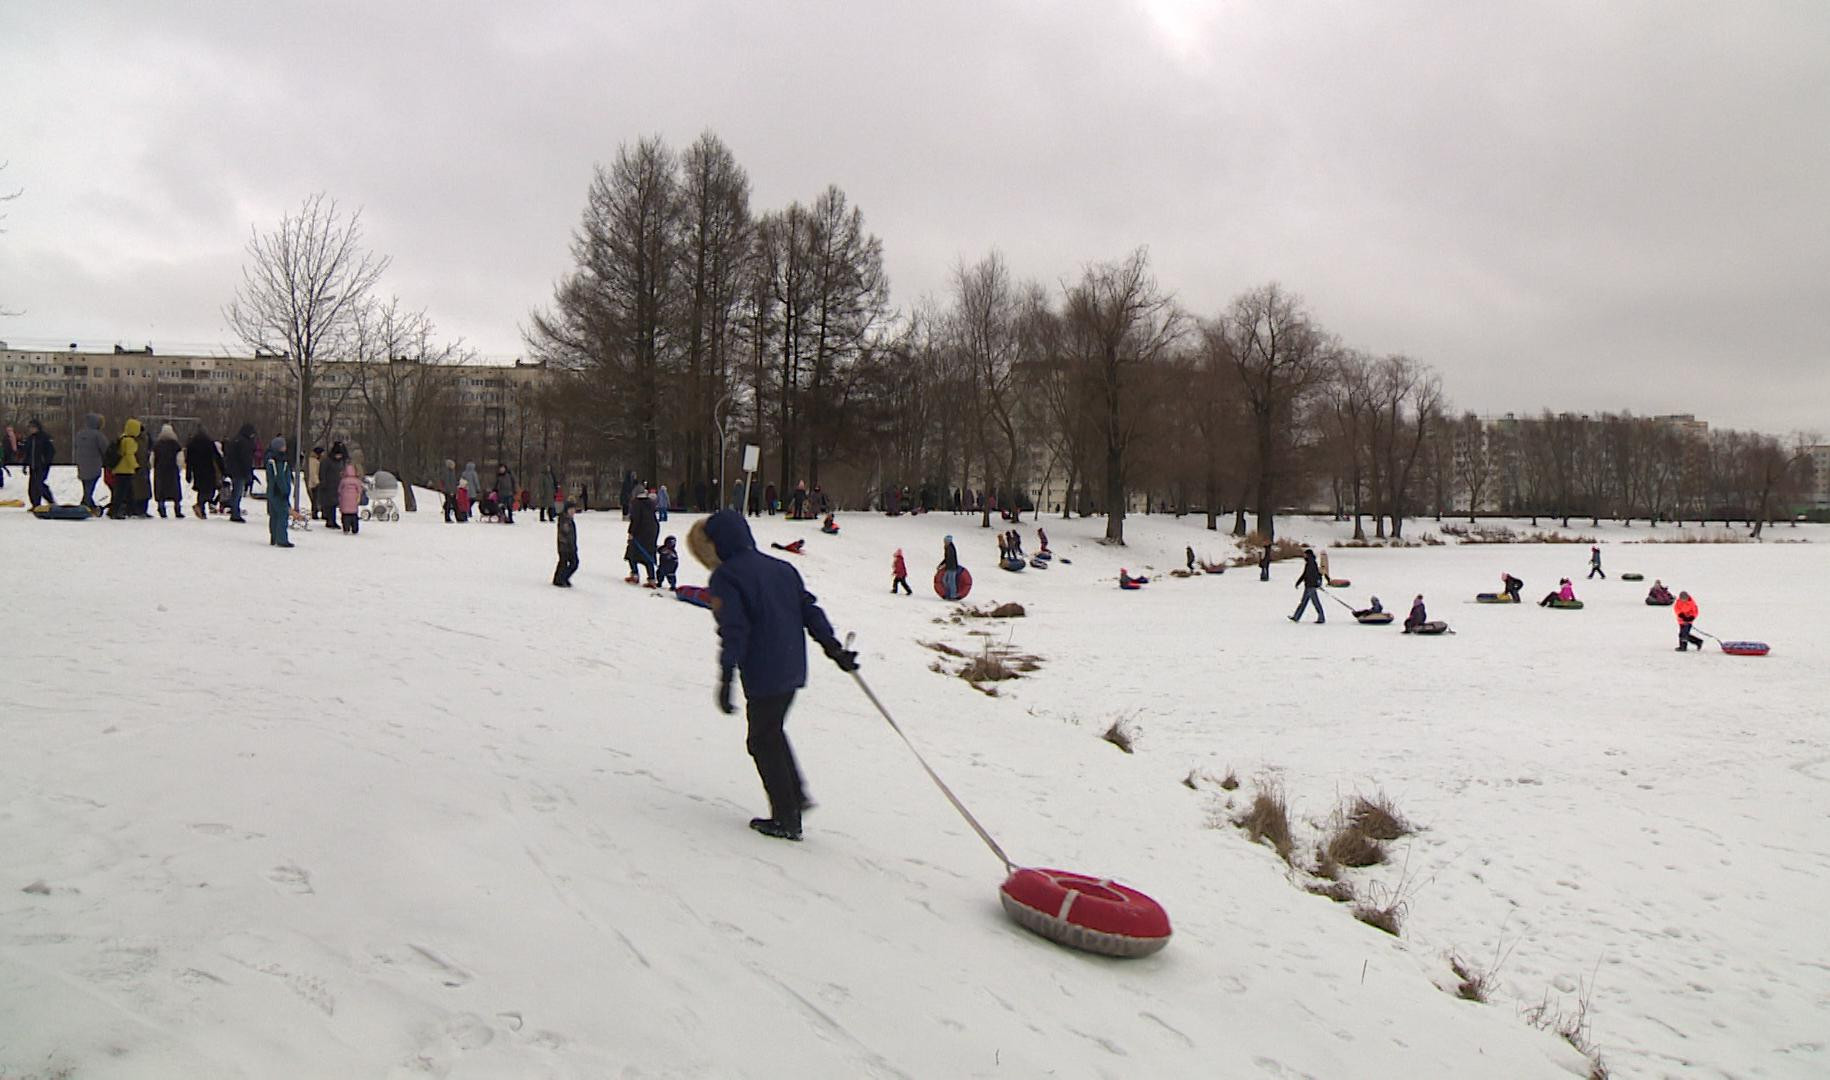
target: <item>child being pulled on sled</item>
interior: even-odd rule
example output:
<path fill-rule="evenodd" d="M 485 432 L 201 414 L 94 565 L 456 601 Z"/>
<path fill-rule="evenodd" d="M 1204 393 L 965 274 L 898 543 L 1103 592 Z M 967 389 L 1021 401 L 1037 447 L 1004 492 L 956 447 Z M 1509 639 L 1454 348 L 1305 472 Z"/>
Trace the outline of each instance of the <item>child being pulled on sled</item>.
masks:
<path fill-rule="evenodd" d="M 1353 611 L 1354 617 L 1361 618 L 1370 615 L 1383 613 L 1384 611 L 1381 600 L 1376 596 L 1371 597 L 1370 606 L 1366 608 Z"/>

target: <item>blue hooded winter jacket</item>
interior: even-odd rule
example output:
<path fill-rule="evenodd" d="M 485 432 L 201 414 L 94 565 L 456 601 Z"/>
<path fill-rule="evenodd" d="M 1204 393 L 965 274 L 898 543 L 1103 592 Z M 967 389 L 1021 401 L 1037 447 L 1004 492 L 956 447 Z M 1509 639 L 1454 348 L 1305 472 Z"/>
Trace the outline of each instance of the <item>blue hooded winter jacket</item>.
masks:
<path fill-rule="evenodd" d="M 728 679 L 734 668 L 740 672 L 746 697 L 754 699 L 786 694 L 807 684 L 807 665 L 803 631 L 813 637 L 831 656 L 841 649 L 831 624 L 793 566 L 758 551 L 746 519 L 732 510 L 721 510 L 706 521 L 705 533 L 714 543 L 719 563 L 708 581 L 721 640 L 720 672 Z"/>

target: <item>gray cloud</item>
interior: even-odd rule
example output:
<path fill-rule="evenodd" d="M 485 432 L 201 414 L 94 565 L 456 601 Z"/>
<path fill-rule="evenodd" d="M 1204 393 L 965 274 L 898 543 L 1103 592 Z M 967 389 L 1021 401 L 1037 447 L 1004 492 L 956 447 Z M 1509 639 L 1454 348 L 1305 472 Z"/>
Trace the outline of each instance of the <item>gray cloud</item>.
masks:
<path fill-rule="evenodd" d="M 1830 218 L 1820 206 L 1830 182 L 1830 7 L 1818 3 L 1258 4 L 1224 2 L 895 4 L 47 3 L 13 1 L 0 10 L 0 151 L 5 185 L 25 187 L 0 236 L 0 302 L 27 314 L 0 322 L 0 338 L 209 344 L 225 340 L 219 309 L 235 288 L 245 237 L 317 189 L 363 209 L 372 244 L 396 258 L 386 286 L 489 354 L 519 352 L 518 327 L 560 276 L 590 170 L 625 141 L 658 132 L 678 146 L 716 129 L 751 172 L 759 208 L 842 185 L 883 239 L 897 303 L 943 290 L 953 261 L 1000 247 L 1018 273 L 1051 281 L 1148 243 L 1161 277 L 1196 313 L 1216 313 L 1238 291 L 1273 278 L 1302 293 L 1328 327 L 1362 349 L 1409 352 L 1440 367 L 1457 404 L 1485 412 L 1544 407 L 1696 412 L 1723 425 L 1830 429 Z"/>

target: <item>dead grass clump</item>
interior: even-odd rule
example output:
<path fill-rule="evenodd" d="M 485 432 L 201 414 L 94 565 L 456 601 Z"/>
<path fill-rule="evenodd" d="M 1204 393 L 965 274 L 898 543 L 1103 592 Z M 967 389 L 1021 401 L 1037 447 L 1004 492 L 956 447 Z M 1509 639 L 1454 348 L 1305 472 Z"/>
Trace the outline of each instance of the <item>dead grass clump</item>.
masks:
<path fill-rule="evenodd" d="M 966 616 L 974 618 L 997 618 L 1001 619 L 1026 617 L 1026 610 L 1020 603 L 1012 602 L 1006 602 L 992 607 L 968 607 L 963 609 Z"/>
<path fill-rule="evenodd" d="M 1480 1003 L 1488 1002 L 1495 977 L 1493 973 L 1480 971 L 1476 966 L 1457 955 L 1452 954 L 1449 959 L 1450 967 L 1457 981 L 1457 996 L 1463 999 Z"/>
<path fill-rule="evenodd" d="M 1128 718 L 1120 718 L 1112 722 L 1101 737 L 1106 741 L 1114 745 L 1127 754 L 1134 754 L 1135 731 Z"/>
<path fill-rule="evenodd" d="M 1378 840 L 1350 823 L 1339 827 L 1328 836 L 1323 846 L 1325 861 L 1349 867 L 1360 868 L 1383 864 L 1387 858 L 1384 845 Z"/>
<path fill-rule="evenodd" d="M 1349 805 L 1345 817 L 1350 826 L 1375 841 L 1393 841 L 1412 834 L 1415 830 L 1382 792 L 1370 798 L 1357 795 Z"/>
<path fill-rule="evenodd" d="M 1191 769 L 1182 782 L 1182 784 L 1191 790 L 1198 790 L 1197 778 L 1199 774 L 1198 770 Z"/>
<path fill-rule="evenodd" d="M 1560 1008 L 1552 1006 L 1547 996 L 1540 1004 L 1525 1011 L 1525 1020 L 1541 1030 L 1552 1031 L 1561 1037 L 1573 1048 L 1589 1060 L 1590 1066 L 1587 1080 L 1609 1080 L 1610 1073 L 1592 1039 L 1589 1019 L 1590 991 L 1586 985 L 1579 998 L 1574 1012 L 1566 1015 Z"/>
<path fill-rule="evenodd" d="M 1358 920 L 1394 936 L 1399 936 L 1406 909 L 1402 900 L 1394 898 L 1390 903 L 1380 903 L 1373 900 L 1358 900 L 1353 909 L 1353 915 Z"/>
<path fill-rule="evenodd" d="M 996 682 L 1019 678 L 1019 673 L 1006 663 L 1002 655 L 987 647 L 978 656 L 971 659 L 960 671 L 960 677 L 973 684 Z"/>
<path fill-rule="evenodd" d="M 1223 790 L 1230 791 L 1236 790 L 1240 786 L 1240 782 L 1234 770 L 1230 768 L 1220 782 L 1220 786 Z"/>
<path fill-rule="evenodd" d="M 1254 532 L 1239 541 L 1238 545 L 1243 554 L 1231 560 L 1232 565 L 1241 567 L 1257 565 L 1260 561 L 1266 545 L 1265 537 L 1260 533 Z M 1271 543 L 1271 558 L 1273 562 L 1302 558 L 1304 547 L 1302 543 L 1288 539 L 1278 539 Z"/>
<path fill-rule="evenodd" d="M 964 658 L 966 654 L 962 651 L 946 643 L 938 642 L 922 642 L 924 646 L 945 655 L 957 658 Z"/>
<path fill-rule="evenodd" d="M 1351 883 L 1344 881 L 1312 881 L 1304 885 L 1305 891 L 1312 895 L 1323 896 L 1337 903 L 1353 903 L 1356 899 L 1356 892 Z"/>
<path fill-rule="evenodd" d="M 1252 842 L 1269 844 L 1284 862 L 1291 865 L 1294 846 L 1286 799 L 1281 787 L 1274 784 L 1260 787 L 1247 810 L 1235 820 L 1235 824 L 1246 832 Z"/>

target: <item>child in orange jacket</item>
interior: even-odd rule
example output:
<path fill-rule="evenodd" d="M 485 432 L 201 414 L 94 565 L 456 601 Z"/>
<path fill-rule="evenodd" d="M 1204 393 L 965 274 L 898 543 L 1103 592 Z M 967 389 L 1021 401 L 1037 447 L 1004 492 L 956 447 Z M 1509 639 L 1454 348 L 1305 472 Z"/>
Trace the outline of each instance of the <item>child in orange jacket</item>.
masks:
<path fill-rule="evenodd" d="M 1692 626 L 1699 614 L 1699 609 L 1697 604 L 1687 591 L 1680 591 L 1678 598 L 1674 605 L 1674 613 L 1678 622 L 1678 643 L 1676 651 L 1687 651 L 1687 646 L 1694 643 L 1701 652 L 1705 642 L 1694 634 Z"/>

